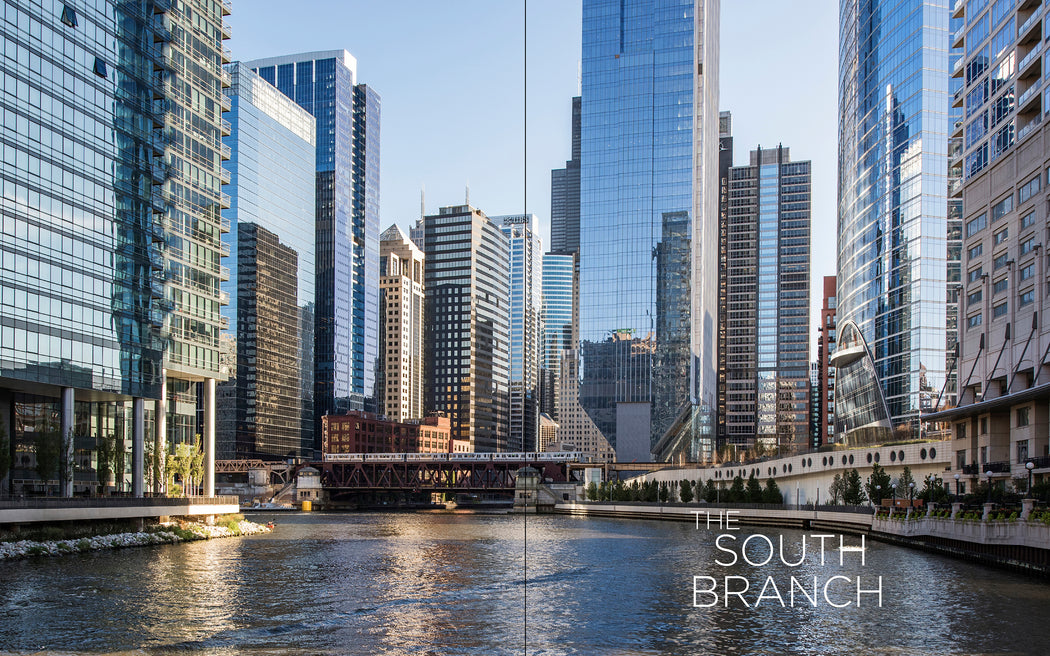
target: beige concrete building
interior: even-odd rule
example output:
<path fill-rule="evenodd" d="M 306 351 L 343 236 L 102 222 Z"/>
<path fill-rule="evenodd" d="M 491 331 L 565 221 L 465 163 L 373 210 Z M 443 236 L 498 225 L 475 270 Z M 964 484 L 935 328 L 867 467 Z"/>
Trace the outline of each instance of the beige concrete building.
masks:
<path fill-rule="evenodd" d="M 379 378 L 378 408 L 389 420 L 398 422 L 423 418 L 423 364 L 424 342 L 424 253 L 394 224 L 381 234 L 380 241 L 380 359 L 382 372 Z"/>
<path fill-rule="evenodd" d="M 955 53 L 965 52 L 953 69 L 958 81 L 953 103 L 965 117 L 956 123 L 949 147 L 951 165 L 962 182 L 950 186 L 949 197 L 963 199 L 962 284 L 959 325 L 959 407 L 927 418 L 950 422 L 953 438 L 952 477 L 958 473 L 963 490 L 971 490 L 978 481 L 1008 482 L 1010 478 L 1027 477 L 1026 464 L 1031 460 L 1037 480 L 1050 471 L 1048 444 L 1048 410 L 1050 406 L 1050 321 L 1046 319 L 1048 307 L 1046 251 L 1050 172 L 1050 132 L 1042 119 L 1048 103 L 1042 89 L 1043 20 L 1039 3 L 1021 2 L 1004 17 L 987 11 L 984 2 L 958 2 L 952 14 L 969 22 L 990 20 L 990 37 L 960 29 L 952 39 Z"/>

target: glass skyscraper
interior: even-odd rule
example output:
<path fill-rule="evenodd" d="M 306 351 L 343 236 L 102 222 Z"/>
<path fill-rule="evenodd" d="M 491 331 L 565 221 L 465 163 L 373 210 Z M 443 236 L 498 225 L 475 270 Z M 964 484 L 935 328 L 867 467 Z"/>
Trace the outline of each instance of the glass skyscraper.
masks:
<path fill-rule="evenodd" d="M 510 358 L 509 365 L 510 405 L 508 450 L 513 452 L 536 451 L 539 434 L 540 360 L 542 332 L 542 247 L 539 239 L 535 234 L 535 216 L 531 214 L 489 217 L 501 228 L 508 241 L 509 254 L 510 312 L 509 335 Z"/>
<path fill-rule="evenodd" d="M 958 215 L 949 215 L 949 184 L 948 149 L 951 117 L 949 87 L 949 3 L 918 0 L 899 2 L 847 0 L 840 4 L 838 265 L 837 292 L 839 342 L 832 361 L 837 370 L 836 437 L 850 443 L 869 443 L 888 439 L 891 429 L 917 435 L 919 422 L 946 384 L 955 346 L 954 322 L 958 264 Z"/>
<path fill-rule="evenodd" d="M 729 169 L 727 240 L 726 411 L 727 441 L 735 446 L 776 448 L 781 454 L 807 447 L 809 440 L 809 326 L 811 167 L 808 161 L 792 162 L 787 147 L 752 150 L 749 165 Z"/>
<path fill-rule="evenodd" d="M 372 88 L 356 83 L 356 61 L 345 49 L 263 59 L 244 63 L 316 118 L 316 232 L 315 255 L 316 280 L 315 367 L 315 448 L 320 449 L 319 417 L 324 415 L 352 410 L 375 411 L 376 377 L 379 366 L 378 328 L 379 316 L 379 96 Z"/>
<path fill-rule="evenodd" d="M 713 450 L 712 432 L 716 401 L 718 266 L 718 37 L 719 7 L 718 1 L 678 0 L 584 0 L 583 27 L 580 174 L 580 319 L 581 383 L 579 402 L 623 460 L 696 458 Z"/>
<path fill-rule="evenodd" d="M 192 442 L 196 433 L 204 436 L 207 466 L 213 457 L 214 383 L 226 375 L 219 358 L 220 307 L 226 300 L 219 283 L 226 277 L 220 236 L 226 228 L 219 211 L 230 202 L 220 187 L 227 180 L 221 162 L 229 157 L 220 140 L 230 127 L 220 114 L 228 108 L 221 90 L 230 83 L 221 66 L 229 57 L 221 42 L 230 36 L 222 18 L 230 13 L 230 3 L 173 3 L 156 0 L 139 3 L 50 4 L 11 2 L 2 5 L 3 75 L 3 226 L 0 311 L 0 406 L 6 433 L 13 438 L 17 466 L 31 470 L 33 440 L 44 431 L 62 435 L 65 455 L 55 476 L 67 496 L 79 485 L 93 486 L 99 440 L 114 439 L 131 446 L 131 492 L 141 496 L 147 483 L 160 492 L 164 484 L 163 455 L 171 442 Z M 211 494 L 212 476 L 204 481 L 204 493 Z M 120 471 L 115 482 L 122 488 L 126 472 Z"/>
<path fill-rule="evenodd" d="M 578 253 L 580 244 L 580 154 L 581 132 L 581 97 L 577 96 L 572 99 L 571 132 L 571 158 L 565 164 L 564 168 L 551 170 L 551 253 Z"/>
<path fill-rule="evenodd" d="M 231 148 L 231 207 L 223 213 L 230 220 L 231 232 L 224 237 L 234 272 L 222 288 L 230 294 L 230 305 L 224 310 L 231 327 L 228 333 L 237 353 L 227 386 L 234 388 L 227 402 L 228 420 L 220 422 L 219 451 L 224 457 L 278 459 L 313 453 L 313 387 L 315 199 L 315 118 L 241 63 L 231 65 L 232 87 L 227 93 L 232 101 L 232 134 L 224 140 Z"/>
<path fill-rule="evenodd" d="M 546 253 L 543 257 L 542 282 L 543 326 L 542 361 L 543 371 L 548 372 L 549 382 L 544 382 L 551 389 L 545 390 L 544 397 L 549 405 L 541 410 L 558 420 L 557 388 L 560 378 L 560 361 L 562 351 L 575 349 L 574 313 L 574 292 L 576 285 L 576 254 Z"/>

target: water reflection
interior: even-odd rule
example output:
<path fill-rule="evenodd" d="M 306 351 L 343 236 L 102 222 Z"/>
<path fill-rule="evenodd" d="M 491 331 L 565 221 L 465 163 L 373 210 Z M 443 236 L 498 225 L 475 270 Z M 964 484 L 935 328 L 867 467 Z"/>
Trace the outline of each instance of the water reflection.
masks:
<path fill-rule="evenodd" d="M 427 654 L 524 654 L 527 616 L 528 654 L 674 654 L 689 653 L 850 654 L 858 652 L 911 654 L 1044 653 L 1035 636 L 1050 617 L 1050 590 L 1039 580 L 877 543 L 870 544 L 864 568 L 855 557 L 840 568 L 835 551 L 823 568 L 811 550 L 804 565 L 790 569 L 776 560 L 761 568 L 716 566 L 713 534 L 688 525 L 584 518 L 423 513 L 403 514 L 281 516 L 275 535 L 12 562 L 0 566 L 0 652 L 192 653 Z M 787 599 L 789 577 L 825 580 L 833 575 L 883 577 L 884 604 L 838 609 L 764 603 L 759 608 L 693 608 L 692 576 L 746 575 L 757 586 L 772 575 Z M 789 563 L 798 557 L 800 532 L 784 531 Z M 777 531 L 744 527 L 741 534 L 764 533 L 776 540 Z M 524 576 L 527 546 L 528 586 Z"/>

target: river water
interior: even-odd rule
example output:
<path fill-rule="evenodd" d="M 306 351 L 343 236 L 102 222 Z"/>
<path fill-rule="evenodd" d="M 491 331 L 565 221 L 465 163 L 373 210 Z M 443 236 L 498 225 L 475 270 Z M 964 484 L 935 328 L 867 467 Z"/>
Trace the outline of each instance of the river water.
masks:
<path fill-rule="evenodd" d="M 409 513 L 277 515 L 273 534 L 0 563 L 0 653 L 133 653 L 437 655 L 510 654 L 917 654 L 1050 654 L 1045 631 L 1050 621 L 1050 584 L 1039 579 L 878 543 L 868 543 L 863 565 L 858 552 L 839 553 L 838 538 L 826 540 L 825 565 L 820 565 L 820 541 L 799 531 L 743 527 L 721 542 L 739 557 L 741 541 L 757 533 L 777 544 L 782 536 L 788 566 L 777 555 L 766 566 L 718 565 L 733 556 L 714 547 L 719 531 L 676 523 L 570 517 L 425 512 Z M 714 594 L 694 594 L 694 576 L 710 576 L 721 585 L 728 574 L 735 590 L 746 580 L 752 590 L 704 609 Z M 770 554 L 763 538 L 751 538 L 747 555 L 755 563 Z M 768 577 L 779 590 L 784 606 L 770 594 L 753 607 Z M 862 589 L 874 589 L 882 576 L 882 596 L 863 594 L 857 606 L 856 579 L 862 578 Z M 817 602 L 816 608 L 800 591 L 803 586 Z M 859 538 L 846 537 L 845 545 L 860 545 Z"/>

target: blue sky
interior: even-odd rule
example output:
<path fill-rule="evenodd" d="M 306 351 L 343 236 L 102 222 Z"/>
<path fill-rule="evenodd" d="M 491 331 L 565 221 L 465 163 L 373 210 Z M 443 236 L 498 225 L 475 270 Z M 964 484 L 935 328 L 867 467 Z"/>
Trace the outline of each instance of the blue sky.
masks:
<path fill-rule="evenodd" d="M 426 212 L 433 213 L 441 206 L 463 203 L 468 184 L 471 203 L 491 215 L 532 212 L 539 217 L 544 246 L 549 244 L 549 170 L 563 166 L 570 153 L 570 98 L 578 93 L 581 9 L 579 0 L 470 0 L 379 2 L 358 0 L 339 2 L 268 0 L 236 0 L 229 20 L 234 38 L 227 43 L 238 60 L 344 47 L 358 59 L 358 80 L 375 88 L 382 97 L 381 144 L 381 230 L 396 222 L 407 229 L 420 214 L 420 188 L 426 187 Z M 789 146 L 794 160 L 813 160 L 813 218 L 811 324 L 819 319 L 821 276 L 834 274 L 837 137 L 837 1 L 722 0 L 719 104 L 733 113 L 736 164 L 747 164 L 749 151 L 756 147 Z"/>

